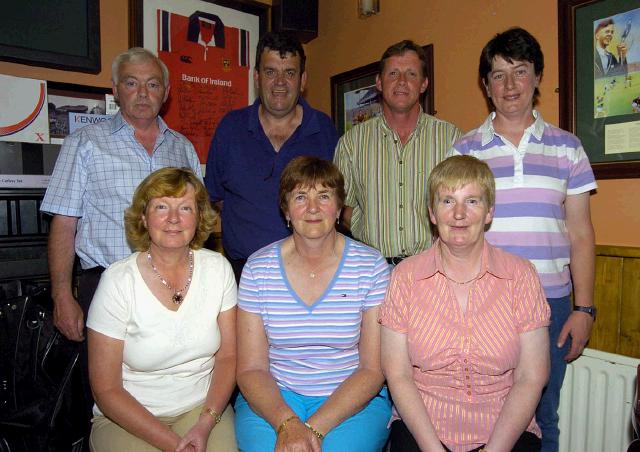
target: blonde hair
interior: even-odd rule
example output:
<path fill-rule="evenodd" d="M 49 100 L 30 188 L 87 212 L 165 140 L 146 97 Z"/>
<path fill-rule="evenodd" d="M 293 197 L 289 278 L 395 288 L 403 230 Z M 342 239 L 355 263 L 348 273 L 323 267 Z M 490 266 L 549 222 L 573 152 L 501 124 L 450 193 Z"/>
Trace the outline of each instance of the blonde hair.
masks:
<path fill-rule="evenodd" d="M 144 224 L 142 217 L 146 212 L 147 207 L 152 199 L 162 197 L 183 197 L 189 185 L 193 187 L 197 209 L 198 221 L 195 234 L 189 245 L 193 249 L 200 249 L 212 231 L 215 223 L 216 215 L 210 205 L 208 192 L 197 176 L 189 168 L 178 168 L 168 167 L 153 172 L 142 181 L 135 191 L 131 205 L 125 210 L 124 219 L 126 236 L 131 247 L 137 251 L 144 251 L 150 248 L 150 239 L 148 231 Z"/>
<path fill-rule="evenodd" d="M 493 174 L 487 164 L 472 156 L 466 155 L 456 155 L 448 158 L 437 165 L 430 174 L 428 181 L 429 204 L 433 212 L 438 200 L 438 192 L 441 188 L 445 188 L 454 191 L 466 185 L 474 182 L 478 184 L 482 190 L 484 199 L 489 209 L 495 205 L 495 182 Z"/>

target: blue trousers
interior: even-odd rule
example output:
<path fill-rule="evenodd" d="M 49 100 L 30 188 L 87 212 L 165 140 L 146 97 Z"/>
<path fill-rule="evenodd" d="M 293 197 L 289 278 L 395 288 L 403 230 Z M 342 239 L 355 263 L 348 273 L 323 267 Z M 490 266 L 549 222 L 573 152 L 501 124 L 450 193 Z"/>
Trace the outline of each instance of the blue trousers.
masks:
<path fill-rule="evenodd" d="M 381 451 L 389 436 L 388 423 L 391 417 L 391 404 L 386 386 L 362 410 L 344 421 L 326 434 L 322 444 L 322 452 L 377 452 Z M 235 407 L 236 411 L 235 421 L 236 435 L 239 450 L 243 452 L 262 452 L 275 450 L 276 434 L 271 425 L 253 411 L 244 397 L 240 394 L 237 399 Z M 328 397 L 317 397 L 305 396 L 289 391 L 280 389 L 281 394 L 284 400 L 295 413 L 304 421 L 320 408 Z"/>
<path fill-rule="evenodd" d="M 547 385 L 543 391 L 539 404 L 536 410 L 536 420 L 542 431 L 542 445 L 541 452 L 557 452 L 559 448 L 559 432 L 558 424 L 559 418 L 558 413 L 560 394 L 566 370 L 566 363 L 563 357 L 568 353 L 571 343 L 570 335 L 562 348 L 556 346 L 561 330 L 572 311 L 572 305 L 569 297 L 547 299 L 551 309 L 551 323 L 549 327 L 550 349 L 550 376 Z"/>

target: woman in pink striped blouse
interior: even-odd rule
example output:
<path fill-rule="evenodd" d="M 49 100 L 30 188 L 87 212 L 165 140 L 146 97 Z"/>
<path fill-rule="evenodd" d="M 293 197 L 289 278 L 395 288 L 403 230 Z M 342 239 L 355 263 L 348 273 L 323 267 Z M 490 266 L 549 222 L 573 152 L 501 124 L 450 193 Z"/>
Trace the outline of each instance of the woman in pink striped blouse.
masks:
<path fill-rule="evenodd" d="M 485 229 L 492 221 L 495 197 L 495 183 L 490 169 L 486 164 L 471 156 L 454 156 L 439 164 L 429 177 L 430 218 L 437 228 L 439 238 L 429 250 L 405 260 L 395 268 L 380 314 L 382 329 L 382 364 L 399 418 L 392 424 L 391 451 L 538 451 L 540 447 L 540 431 L 534 419 L 534 412 L 549 373 L 548 335 L 549 309 L 535 269 L 530 262 L 491 246 L 484 238 Z"/>

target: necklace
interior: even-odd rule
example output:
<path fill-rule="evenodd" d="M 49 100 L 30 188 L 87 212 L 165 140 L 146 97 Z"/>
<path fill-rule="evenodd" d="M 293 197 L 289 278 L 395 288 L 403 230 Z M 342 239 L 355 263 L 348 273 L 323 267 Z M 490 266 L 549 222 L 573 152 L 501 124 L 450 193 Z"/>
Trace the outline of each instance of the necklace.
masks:
<path fill-rule="evenodd" d="M 474 277 L 473 278 L 466 281 L 461 282 L 453 279 L 450 277 L 445 273 L 444 275 L 449 281 L 454 283 L 458 285 L 465 285 L 470 283 L 474 281 L 479 278 L 479 274 Z"/>
<path fill-rule="evenodd" d="M 163 285 L 167 287 L 169 290 L 174 292 L 171 298 L 172 303 L 176 305 L 181 305 L 184 300 L 184 294 L 188 289 L 192 280 L 194 265 L 194 255 L 192 250 L 189 250 L 189 275 L 186 284 L 182 289 L 178 290 L 174 289 L 168 282 L 159 272 L 153 262 L 152 257 L 150 251 L 147 251 L 147 258 L 150 264 L 155 275 L 159 278 Z"/>
<path fill-rule="evenodd" d="M 321 264 L 315 267 L 310 271 L 309 271 L 308 275 L 311 279 L 315 279 L 318 275 L 318 271 L 322 266 L 326 264 L 326 262 L 322 262 Z M 335 249 L 335 244 L 333 249 L 332 247 L 332 251 L 329 257 L 330 258 L 334 258 L 332 257 L 336 256 Z M 302 256 L 298 251 L 298 256 L 299 254 L 301 258 Z"/>
<path fill-rule="evenodd" d="M 447 272 L 443 261 L 442 263 L 443 273 L 445 277 L 449 281 L 457 285 L 462 286 L 470 283 L 476 280 L 480 277 L 481 272 L 478 269 L 478 273 L 472 278 L 468 280 L 464 281 L 458 281 L 454 279 L 447 275 Z"/>

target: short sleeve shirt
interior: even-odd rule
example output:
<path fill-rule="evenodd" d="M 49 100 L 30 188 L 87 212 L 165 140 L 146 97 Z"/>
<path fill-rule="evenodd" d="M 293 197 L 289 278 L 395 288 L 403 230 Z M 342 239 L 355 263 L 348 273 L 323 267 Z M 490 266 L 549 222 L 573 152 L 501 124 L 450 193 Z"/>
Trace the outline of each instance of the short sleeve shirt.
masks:
<path fill-rule="evenodd" d="M 378 251 L 346 237 L 345 249 L 337 271 L 324 294 L 311 307 L 303 302 L 292 289 L 285 272 L 280 251 L 282 240 L 257 251 L 248 261 L 244 268 L 239 291 L 239 308 L 260 316 L 267 336 L 270 371 L 279 387 L 307 396 L 328 396 L 359 367 L 359 344 L 363 311 L 376 307 L 382 302 L 389 279 L 389 267 Z"/>
<path fill-rule="evenodd" d="M 465 451 L 479 446 L 487 442 L 514 381 L 513 373 L 518 363 L 520 347 L 519 334 L 549 325 L 550 310 L 535 270 L 529 262 L 494 247 L 485 242 L 480 277 L 471 285 L 466 313 L 462 311 L 445 276 L 440 258 L 439 246 L 437 242 L 432 248 L 416 256 L 406 259 L 395 268 L 380 314 L 381 325 L 405 335 L 415 383 L 440 440 L 452 451 Z M 532 421 L 527 429 L 540 436 L 538 426 Z"/>
<path fill-rule="evenodd" d="M 75 217 L 79 217 L 74 247 L 84 269 L 100 266 L 105 267 L 130 255 L 132 251 L 126 240 L 124 228 L 124 211 L 130 205 L 135 190 L 141 181 L 155 170 L 166 167 L 188 167 L 201 178 L 201 171 L 198 158 L 192 145 L 184 136 L 168 128 L 162 119 L 158 117 L 160 131 L 151 156 L 134 137 L 134 128 L 124 120 L 119 112 L 112 118 L 103 122 L 86 126 L 65 138 L 40 210 L 46 213 Z"/>
<path fill-rule="evenodd" d="M 123 387 L 141 404 L 156 416 L 176 416 L 196 407 L 205 400 L 215 362 L 215 354 L 221 343 L 221 336 L 217 321 L 218 315 L 236 305 L 236 282 L 230 265 L 220 253 L 202 249 L 194 252 L 194 271 L 190 287 L 183 302 L 176 312 L 168 310 L 154 296 L 142 278 L 136 262 L 139 252 L 114 264 L 104 272 L 90 307 L 87 323 L 88 328 L 115 339 L 124 341 L 122 371 Z M 100 410 L 96 407 L 93 412 L 100 415 Z"/>

